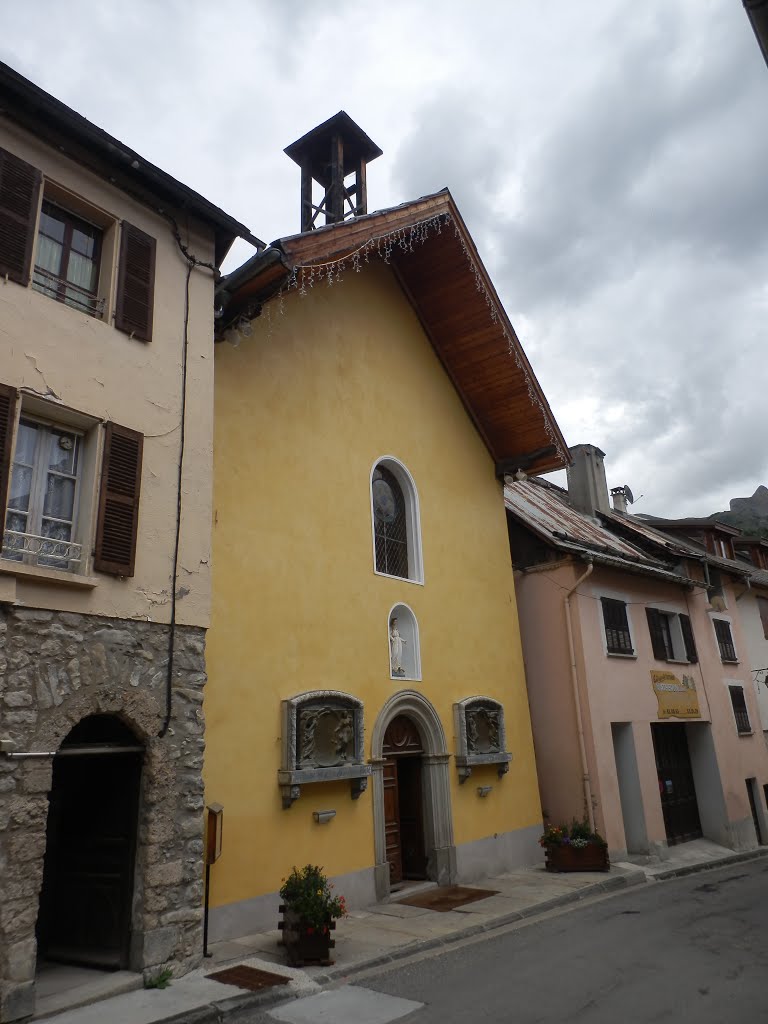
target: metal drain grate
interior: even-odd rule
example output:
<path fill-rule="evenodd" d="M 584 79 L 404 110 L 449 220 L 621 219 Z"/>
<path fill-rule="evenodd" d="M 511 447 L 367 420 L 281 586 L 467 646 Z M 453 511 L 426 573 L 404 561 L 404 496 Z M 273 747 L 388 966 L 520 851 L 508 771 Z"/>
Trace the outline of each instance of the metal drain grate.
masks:
<path fill-rule="evenodd" d="M 451 886 L 432 889 L 414 896 L 397 900 L 397 903 L 440 912 L 447 912 L 470 903 L 484 899 L 498 894 L 498 890 L 489 890 L 458 886 Z"/>
<path fill-rule="evenodd" d="M 286 984 L 292 979 L 263 970 L 243 965 L 239 965 L 207 975 L 208 978 L 216 981 L 252 991 L 257 991 L 277 985 Z"/>

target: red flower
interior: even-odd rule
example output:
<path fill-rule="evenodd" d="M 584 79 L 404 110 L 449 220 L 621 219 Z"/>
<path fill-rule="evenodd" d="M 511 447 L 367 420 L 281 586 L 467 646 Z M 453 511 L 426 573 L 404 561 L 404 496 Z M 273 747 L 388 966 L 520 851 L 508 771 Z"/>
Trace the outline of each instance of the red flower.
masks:
<path fill-rule="evenodd" d="M 314 934 L 314 928 L 311 926 L 307 926 L 306 931 L 307 934 L 310 935 Z"/>

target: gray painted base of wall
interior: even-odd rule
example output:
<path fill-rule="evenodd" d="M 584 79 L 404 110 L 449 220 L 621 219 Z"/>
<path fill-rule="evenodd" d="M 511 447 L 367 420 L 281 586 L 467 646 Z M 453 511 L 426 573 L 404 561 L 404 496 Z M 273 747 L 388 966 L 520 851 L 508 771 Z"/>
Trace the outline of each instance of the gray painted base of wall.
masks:
<path fill-rule="evenodd" d="M 211 909 L 209 919 L 209 942 L 233 939 L 267 930 L 276 930 L 280 916 L 278 909 L 280 902 L 279 893 L 273 892 L 246 900 Z M 373 867 L 364 870 L 332 877 L 336 891 L 344 895 L 348 909 L 360 909 L 377 902 Z"/>
<path fill-rule="evenodd" d="M 537 841 L 542 831 L 541 824 L 520 830 L 491 836 L 450 849 L 440 850 L 438 878 L 439 884 L 468 883 L 488 876 L 542 863 L 543 855 Z M 274 892 L 246 900 L 211 909 L 209 920 L 209 942 L 221 941 L 278 928 L 280 896 Z M 344 895 L 348 909 L 361 909 L 376 903 L 376 868 L 372 867 L 355 872 L 333 877 L 336 890 Z M 385 871 L 388 892 L 388 866 L 382 865 L 379 872 Z"/>
<path fill-rule="evenodd" d="M 520 868 L 543 863 L 543 852 L 538 842 L 543 830 L 542 824 L 511 832 L 498 834 L 468 843 L 456 846 L 457 882 L 469 882 Z"/>

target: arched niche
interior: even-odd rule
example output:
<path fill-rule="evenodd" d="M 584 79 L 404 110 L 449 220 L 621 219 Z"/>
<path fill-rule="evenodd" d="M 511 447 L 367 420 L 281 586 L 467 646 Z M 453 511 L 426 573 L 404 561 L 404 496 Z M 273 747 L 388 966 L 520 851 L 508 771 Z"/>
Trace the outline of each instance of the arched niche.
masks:
<path fill-rule="evenodd" d="M 302 693 L 282 702 L 282 766 L 278 773 L 278 782 L 282 791 L 284 809 L 288 809 L 300 795 L 301 785 L 350 779 L 352 798 L 356 799 L 367 787 L 367 779 L 373 769 L 363 761 L 364 747 L 363 702 L 350 694 L 333 690 L 316 690 Z"/>
<path fill-rule="evenodd" d="M 407 605 L 399 603 L 393 606 L 389 613 L 387 623 L 389 653 L 390 677 L 394 680 L 402 680 L 421 681 L 421 667 L 418 623 L 412 609 Z"/>

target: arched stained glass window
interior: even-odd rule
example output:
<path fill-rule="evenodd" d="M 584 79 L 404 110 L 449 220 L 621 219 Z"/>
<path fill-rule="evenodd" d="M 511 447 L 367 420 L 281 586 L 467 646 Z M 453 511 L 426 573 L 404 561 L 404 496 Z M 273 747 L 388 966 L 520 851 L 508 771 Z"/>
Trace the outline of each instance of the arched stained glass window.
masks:
<path fill-rule="evenodd" d="M 377 571 L 406 579 L 409 575 L 407 513 L 405 500 L 401 486 L 392 472 L 382 465 L 378 465 L 373 472 L 372 489 L 374 524 L 375 558 Z"/>

